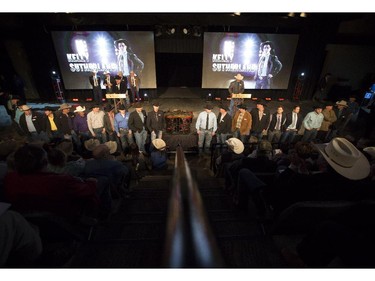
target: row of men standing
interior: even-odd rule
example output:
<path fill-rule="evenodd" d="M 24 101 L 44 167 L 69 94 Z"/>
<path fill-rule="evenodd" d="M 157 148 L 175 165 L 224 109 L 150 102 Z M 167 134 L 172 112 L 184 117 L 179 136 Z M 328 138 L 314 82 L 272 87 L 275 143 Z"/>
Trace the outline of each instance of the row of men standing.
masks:
<path fill-rule="evenodd" d="M 93 71 L 91 76 L 89 78 L 90 83 L 93 88 L 93 92 L 94 102 L 101 103 L 103 99 L 103 92 L 101 87 L 102 83 L 106 88 L 106 93 L 126 94 L 126 104 L 132 103 L 131 104 L 141 100 L 139 94 L 140 78 L 133 72 L 135 71 L 130 71 L 130 75 L 126 77 L 120 70 L 114 78 L 109 71 L 104 72 L 103 82 L 100 76 L 98 76 L 96 71 Z M 130 91 L 127 93 L 129 87 Z"/>
<path fill-rule="evenodd" d="M 164 112 L 158 109 L 160 105 L 157 101 L 153 101 L 153 110 L 147 114 L 141 103 L 134 103 L 135 110 L 130 113 L 125 105 L 120 105 L 117 112 L 114 111 L 114 107 L 109 104 L 106 105 L 102 111 L 102 104 L 96 104 L 92 106 L 91 111 L 86 114 L 86 108 L 78 105 L 72 113 L 70 104 L 62 104 L 57 111 L 50 107 L 44 108 L 44 115 L 36 111 L 32 111 L 32 108 L 26 105 L 22 106 L 23 113 L 20 118 L 20 126 L 30 141 L 42 141 L 49 142 L 55 138 L 72 139 L 78 150 L 81 150 L 84 142 L 92 138 L 96 138 L 102 143 L 109 141 L 113 141 L 117 142 L 118 146 L 125 150 L 135 141 L 138 146 L 140 151 L 146 152 L 145 146 L 147 138 L 150 134 L 151 141 L 157 138 L 162 138 L 165 123 Z"/>
<path fill-rule="evenodd" d="M 313 110 L 304 116 L 300 112 L 301 109 L 299 105 L 294 105 L 291 112 L 285 113 L 282 105 L 278 105 L 276 111 L 272 115 L 266 107 L 266 103 L 261 100 L 257 100 L 256 107 L 247 112 L 247 107 L 244 103 L 238 104 L 233 117 L 229 114 L 229 108 L 225 105 L 221 103 L 218 118 L 212 111 L 213 107 L 211 104 L 207 104 L 199 115 L 196 124 L 196 128 L 198 135 L 198 145 L 200 152 L 209 151 L 212 139 L 216 135 L 217 143 L 225 144 L 225 141 L 231 136 L 239 139 L 244 143 L 250 142 L 250 137 L 255 137 L 257 141 L 261 140 L 266 134 L 268 140 L 272 143 L 281 144 L 295 142 L 295 137 L 298 133 L 303 134 L 301 141 L 307 142 L 318 139 L 323 142 L 327 142 L 336 135 L 331 133 L 334 127 L 335 133 L 345 125 L 350 118 L 351 113 L 345 100 L 337 101 L 333 111 L 333 104 L 327 104 L 324 108 L 320 105 L 313 106 Z M 331 118 L 334 114 L 335 118 Z"/>

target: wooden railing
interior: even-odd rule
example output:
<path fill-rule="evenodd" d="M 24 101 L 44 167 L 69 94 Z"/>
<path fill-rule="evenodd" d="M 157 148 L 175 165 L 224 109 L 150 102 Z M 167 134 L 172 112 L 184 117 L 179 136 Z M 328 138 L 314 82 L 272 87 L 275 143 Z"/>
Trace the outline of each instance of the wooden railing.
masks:
<path fill-rule="evenodd" d="M 200 193 L 195 180 L 193 178 L 182 148 L 179 145 L 176 150 L 175 169 L 172 183 L 167 222 L 166 238 L 164 251 L 163 266 L 174 268 L 213 268 L 224 267 L 224 263 L 211 230 L 204 208 Z"/>

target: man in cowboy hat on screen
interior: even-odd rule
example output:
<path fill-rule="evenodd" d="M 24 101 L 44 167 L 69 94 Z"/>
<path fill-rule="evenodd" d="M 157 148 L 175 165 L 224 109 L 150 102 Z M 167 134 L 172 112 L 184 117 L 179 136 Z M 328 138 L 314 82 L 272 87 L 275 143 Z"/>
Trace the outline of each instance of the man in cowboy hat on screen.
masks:
<path fill-rule="evenodd" d="M 278 58 L 274 53 L 274 47 L 272 41 L 266 41 L 261 43 L 260 48 L 260 56 L 257 70 L 254 78 L 256 83 L 255 85 L 255 89 L 270 89 L 271 87 L 272 79 L 281 71 L 282 65 Z"/>
<path fill-rule="evenodd" d="M 234 114 L 237 109 L 235 111 L 234 108 L 238 105 L 243 103 L 243 99 L 235 98 L 233 98 L 233 94 L 243 94 L 245 88 L 243 79 L 244 77 L 239 73 L 233 77 L 236 79 L 230 83 L 228 90 L 230 94 L 231 99 L 229 107 L 229 111 L 228 113 L 232 116 L 234 116 Z"/>

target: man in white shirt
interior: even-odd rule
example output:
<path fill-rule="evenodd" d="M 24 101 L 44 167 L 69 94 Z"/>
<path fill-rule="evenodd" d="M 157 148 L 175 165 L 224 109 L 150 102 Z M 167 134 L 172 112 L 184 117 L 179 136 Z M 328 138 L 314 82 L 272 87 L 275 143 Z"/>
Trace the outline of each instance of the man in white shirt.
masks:
<path fill-rule="evenodd" d="M 104 122 L 104 115 L 105 115 L 104 111 L 100 110 L 100 105 L 97 104 L 92 107 L 92 111 L 87 114 L 87 121 L 89 129 L 93 137 L 97 139 L 102 143 L 103 143 L 107 142 L 107 138 L 105 133 Z"/>
<path fill-rule="evenodd" d="M 207 154 L 209 151 L 212 138 L 215 134 L 217 129 L 217 119 L 216 115 L 212 112 L 213 106 L 210 104 L 206 104 L 204 108 L 205 110 L 201 112 L 198 116 L 196 123 L 196 128 L 198 135 L 198 142 L 199 152 L 201 155 L 204 151 L 204 147 Z"/>

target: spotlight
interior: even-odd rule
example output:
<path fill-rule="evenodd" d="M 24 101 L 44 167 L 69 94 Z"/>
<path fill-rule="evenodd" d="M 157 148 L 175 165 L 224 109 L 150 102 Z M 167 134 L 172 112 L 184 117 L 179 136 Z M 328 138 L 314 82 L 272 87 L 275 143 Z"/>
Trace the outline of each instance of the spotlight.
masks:
<path fill-rule="evenodd" d="M 167 34 L 169 35 L 173 35 L 174 34 L 176 30 L 175 27 L 172 27 L 167 29 Z"/>
<path fill-rule="evenodd" d="M 269 97 L 266 97 L 265 99 L 266 101 L 270 101 L 273 100 Z"/>
<path fill-rule="evenodd" d="M 94 99 L 90 98 L 86 98 L 86 101 L 92 101 Z"/>
<path fill-rule="evenodd" d="M 182 30 L 183 34 L 187 35 L 191 32 L 190 31 L 188 27 L 184 27 Z"/>
<path fill-rule="evenodd" d="M 300 12 L 300 17 L 306 18 L 307 16 L 308 15 L 304 12 L 302 12 L 301 14 Z"/>
<path fill-rule="evenodd" d="M 285 100 L 284 98 L 280 97 L 279 96 L 278 101 L 280 101 L 281 102 Z"/>
<path fill-rule="evenodd" d="M 72 101 L 77 102 L 80 100 L 77 98 L 73 98 Z"/>

